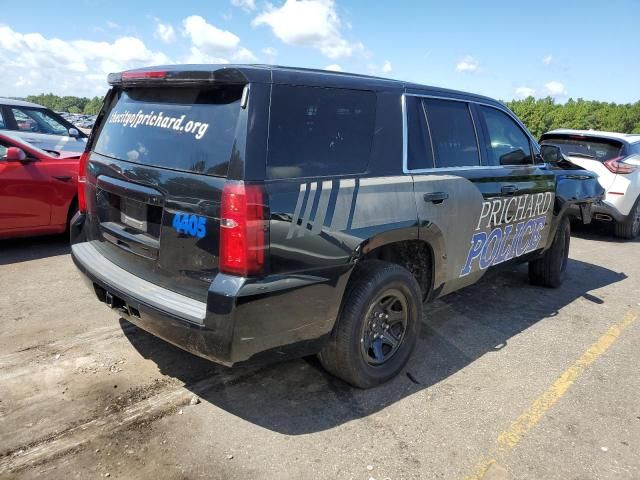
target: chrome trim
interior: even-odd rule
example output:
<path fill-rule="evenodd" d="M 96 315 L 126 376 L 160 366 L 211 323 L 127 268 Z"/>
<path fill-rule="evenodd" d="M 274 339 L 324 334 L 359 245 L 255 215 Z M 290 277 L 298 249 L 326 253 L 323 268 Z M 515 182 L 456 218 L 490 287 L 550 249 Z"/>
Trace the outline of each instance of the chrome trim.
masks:
<path fill-rule="evenodd" d="M 469 104 L 475 104 L 493 108 L 506 114 L 517 123 L 532 143 L 531 147 L 534 151 L 533 145 L 537 145 L 537 141 L 533 137 L 521 121 L 509 109 L 477 100 L 425 94 L 409 93 L 405 91 L 402 95 L 403 137 L 403 173 L 407 174 L 416 173 L 433 173 L 454 170 L 452 171 L 483 169 L 494 169 L 505 168 L 505 166 L 494 166 L 481 164 L 476 166 L 454 167 L 438 167 L 423 169 L 408 169 L 408 121 L 405 97 L 410 96 L 410 97 L 427 98 L 463 102 Z M 475 132 L 480 160 L 482 162 L 482 157 L 479 147 L 479 140 L 474 118 L 470 111 Z M 528 165 L 521 165 L 507 166 L 510 168 L 526 168 L 537 167 L 541 164 L 535 163 Z M 435 166 L 435 153 L 432 146 L 433 157 Z M 431 132 L 429 131 L 431 143 Z"/>

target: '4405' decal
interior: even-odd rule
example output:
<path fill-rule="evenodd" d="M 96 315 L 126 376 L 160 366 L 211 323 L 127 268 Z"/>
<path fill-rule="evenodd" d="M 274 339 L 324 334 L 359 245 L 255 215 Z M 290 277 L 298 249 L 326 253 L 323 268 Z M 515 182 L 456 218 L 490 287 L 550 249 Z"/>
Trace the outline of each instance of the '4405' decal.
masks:
<path fill-rule="evenodd" d="M 177 212 L 173 217 L 172 226 L 178 233 L 184 233 L 192 237 L 203 238 L 206 234 L 206 217 L 198 216 L 193 214 Z"/>

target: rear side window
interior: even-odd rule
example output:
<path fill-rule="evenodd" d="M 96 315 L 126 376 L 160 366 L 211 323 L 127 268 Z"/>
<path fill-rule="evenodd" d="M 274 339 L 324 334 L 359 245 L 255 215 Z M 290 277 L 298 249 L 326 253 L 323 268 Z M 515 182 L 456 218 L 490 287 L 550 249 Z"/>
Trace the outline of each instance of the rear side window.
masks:
<path fill-rule="evenodd" d="M 109 113 L 103 123 L 94 147 L 95 152 L 110 157 L 146 165 L 219 176 L 226 176 L 239 124 L 240 104 L 243 87 L 234 85 L 211 88 L 172 87 L 136 88 L 117 91 L 109 107 Z"/>
<path fill-rule="evenodd" d="M 424 105 L 426 110 L 429 128 L 431 133 L 433 150 L 435 157 L 435 166 L 441 168 L 476 166 L 480 165 L 480 158 L 475 129 L 468 104 L 464 102 L 433 99 L 423 99 Z"/>
<path fill-rule="evenodd" d="M 0 129 L 6 129 L 6 125 L 3 117 L 1 105 L 0 108 Z"/>
<path fill-rule="evenodd" d="M 585 137 L 561 136 L 543 136 L 542 140 L 546 144 L 557 145 L 565 156 L 579 156 L 596 159 L 602 162 L 621 156 L 623 147 L 621 142 L 614 140 Z"/>
<path fill-rule="evenodd" d="M 267 165 L 267 177 L 272 179 L 349 174 L 361 173 L 366 170 L 371 149 L 375 119 L 376 96 L 374 92 L 343 89 L 274 85 L 272 94 Z"/>
<path fill-rule="evenodd" d="M 406 96 L 405 99 L 407 112 L 408 136 L 407 166 L 408 170 L 416 170 L 434 168 L 433 153 L 426 116 L 423 104 L 420 98 L 410 96 Z"/>
<path fill-rule="evenodd" d="M 493 166 L 508 165 L 529 165 L 533 163 L 529 139 L 522 129 L 506 114 L 494 108 L 480 106 L 479 111 L 486 128 L 488 138 L 486 147 L 488 155 L 488 164 Z"/>

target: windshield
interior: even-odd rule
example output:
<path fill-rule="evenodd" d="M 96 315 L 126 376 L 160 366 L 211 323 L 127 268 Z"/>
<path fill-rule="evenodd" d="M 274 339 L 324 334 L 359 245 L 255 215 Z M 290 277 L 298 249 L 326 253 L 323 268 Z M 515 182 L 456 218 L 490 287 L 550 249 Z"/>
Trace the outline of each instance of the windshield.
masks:
<path fill-rule="evenodd" d="M 542 139 L 544 144 L 552 144 L 558 146 L 565 156 L 580 156 L 592 158 L 603 162 L 621 156 L 622 152 L 622 144 L 614 140 L 585 138 L 569 138 L 554 137 Z"/>
<path fill-rule="evenodd" d="M 109 107 L 109 113 L 99 133 L 94 149 L 96 153 L 123 160 L 147 165 L 212 175 L 226 176 L 236 136 L 243 86 L 225 86 L 212 88 L 137 88 L 117 91 Z"/>

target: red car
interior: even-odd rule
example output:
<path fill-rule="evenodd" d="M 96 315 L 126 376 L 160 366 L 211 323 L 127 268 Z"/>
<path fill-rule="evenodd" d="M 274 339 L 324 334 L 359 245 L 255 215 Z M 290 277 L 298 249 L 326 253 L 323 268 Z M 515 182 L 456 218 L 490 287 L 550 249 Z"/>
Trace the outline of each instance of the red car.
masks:
<path fill-rule="evenodd" d="M 48 234 L 64 233 L 67 229 L 69 221 L 77 209 L 77 180 L 80 154 L 76 152 L 60 152 L 40 150 L 10 134 L 0 132 L 0 238 L 18 237 Z"/>

